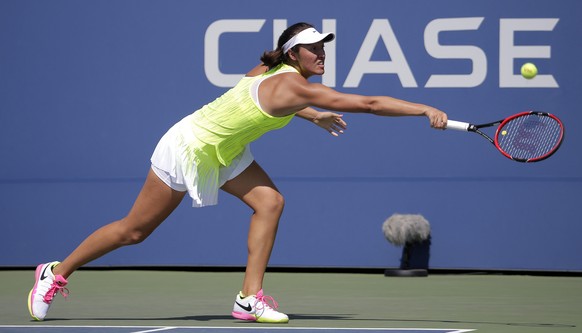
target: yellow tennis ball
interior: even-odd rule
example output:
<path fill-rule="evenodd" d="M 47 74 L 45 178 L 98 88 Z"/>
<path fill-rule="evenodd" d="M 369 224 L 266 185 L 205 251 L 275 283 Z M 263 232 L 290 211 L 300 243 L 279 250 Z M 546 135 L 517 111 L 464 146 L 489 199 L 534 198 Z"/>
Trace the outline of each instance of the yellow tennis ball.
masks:
<path fill-rule="evenodd" d="M 537 75 L 538 71 L 537 67 L 532 63 L 525 63 L 521 68 L 521 74 L 524 78 L 528 79 L 532 79 Z"/>
<path fill-rule="evenodd" d="M 506 132 L 508 131 L 504 130 L 500 133 L 504 136 L 508 133 Z"/>

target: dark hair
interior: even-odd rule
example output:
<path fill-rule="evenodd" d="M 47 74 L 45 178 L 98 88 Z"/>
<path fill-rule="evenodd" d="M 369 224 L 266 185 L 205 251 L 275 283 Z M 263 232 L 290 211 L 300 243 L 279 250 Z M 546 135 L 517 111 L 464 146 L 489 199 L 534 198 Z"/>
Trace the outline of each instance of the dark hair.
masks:
<path fill-rule="evenodd" d="M 276 49 L 272 51 L 268 51 L 264 52 L 260 59 L 264 65 L 270 68 L 274 67 L 282 62 L 286 63 L 290 60 L 287 55 L 283 53 L 282 48 L 284 44 L 297 34 L 304 30 L 309 28 L 313 28 L 313 25 L 304 22 L 300 22 L 292 25 L 285 30 L 279 37 Z"/>

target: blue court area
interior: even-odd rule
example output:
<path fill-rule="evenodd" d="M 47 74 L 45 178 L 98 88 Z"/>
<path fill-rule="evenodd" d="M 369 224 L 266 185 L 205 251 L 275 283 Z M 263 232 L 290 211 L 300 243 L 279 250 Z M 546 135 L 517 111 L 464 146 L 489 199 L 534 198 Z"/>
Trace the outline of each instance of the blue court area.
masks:
<path fill-rule="evenodd" d="M 110 333 L 148 333 L 159 332 L 182 333 L 238 333 L 261 332 L 288 333 L 384 333 L 459 333 L 474 331 L 470 329 L 438 329 L 404 328 L 392 328 L 388 329 L 378 328 L 349 328 L 344 329 L 340 328 L 291 328 L 269 327 L 251 327 L 247 328 L 233 327 L 143 327 L 117 326 L 43 326 L 32 325 L 28 326 L 0 326 L 0 332 L 5 333 L 25 333 L 95 333 L 99 332 Z"/>

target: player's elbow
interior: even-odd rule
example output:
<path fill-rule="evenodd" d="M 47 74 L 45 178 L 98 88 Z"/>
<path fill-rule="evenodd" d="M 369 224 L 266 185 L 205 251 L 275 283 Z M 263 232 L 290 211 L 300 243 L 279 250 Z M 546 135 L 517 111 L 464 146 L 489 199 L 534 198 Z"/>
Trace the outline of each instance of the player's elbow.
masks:
<path fill-rule="evenodd" d="M 380 105 L 375 100 L 371 99 L 369 99 L 364 103 L 362 109 L 362 113 L 366 113 L 375 115 L 379 115 L 381 111 Z"/>
<path fill-rule="evenodd" d="M 377 105 L 371 100 L 365 99 L 355 101 L 350 101 L 346 104 L 338 103 L 338 108 L 335 110 L 339 111 L 357 113 L 371 114 L 375 114 L 379 111 Z"/>

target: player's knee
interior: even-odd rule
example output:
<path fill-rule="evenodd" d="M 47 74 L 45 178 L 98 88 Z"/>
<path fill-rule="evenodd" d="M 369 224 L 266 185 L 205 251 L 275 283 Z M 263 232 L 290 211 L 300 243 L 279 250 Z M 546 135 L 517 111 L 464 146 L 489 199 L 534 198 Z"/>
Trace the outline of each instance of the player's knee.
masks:
<path fill-rule="evenodd" d="M 282 194 L 278 192 L 274 191 L 261 200 L 259 209 L 267 213 L 280 215 L 283 211 L 285 204 L 285 200 Z"/>
<path fill-rule="evenodd" d="M 131 245 L 138 244 L 144 241 L 148 237 L 150 233 L 143 230 L 139 228 L 128 226 L 124 223 L 120 221 L 118 231 L 118 237 L 120 245 Z"/>
<path fill-rule="evenodd" d="M 125 241 L 127 245 L 133 245 L 138 244 L 144 241 L 149 235 L 149 233 L 145 233 L 145 232 L 141 230 L 135 229 L 136 230 L 131 230 L 127 233 L 126 234 Z"/>

